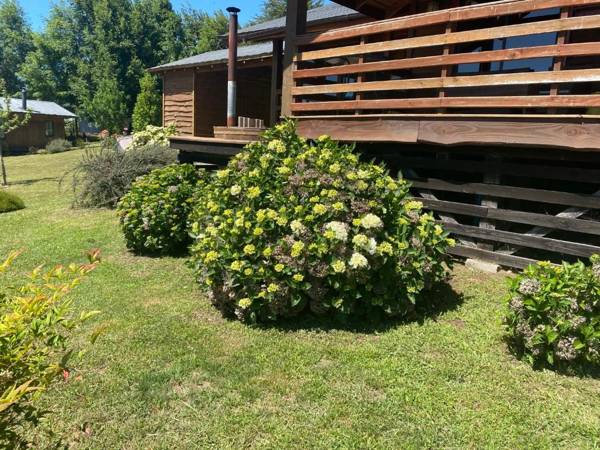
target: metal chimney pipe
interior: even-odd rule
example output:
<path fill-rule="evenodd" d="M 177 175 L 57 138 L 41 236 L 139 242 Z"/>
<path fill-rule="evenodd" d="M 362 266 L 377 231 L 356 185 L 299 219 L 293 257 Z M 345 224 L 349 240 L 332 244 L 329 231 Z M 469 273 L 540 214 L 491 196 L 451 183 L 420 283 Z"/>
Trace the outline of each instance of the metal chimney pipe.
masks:
<path fill-rule="evenodd" d="M 26 87 L 23 87 L 21 91 L 22 103 L 22 108 L 25 112 L 27 109 L 27 91 Z"/>
<path fill-rule="evenodd" d="M 227 127 L 235 127 L 237 118 L 236 104 L 237 86 L 236 74 L 237 68 L 237 46 L 238 14 L 241 10 L 233 6 L 226 9 L 230 14 L 228 44 L 228 87 L 227 110 Z"/>

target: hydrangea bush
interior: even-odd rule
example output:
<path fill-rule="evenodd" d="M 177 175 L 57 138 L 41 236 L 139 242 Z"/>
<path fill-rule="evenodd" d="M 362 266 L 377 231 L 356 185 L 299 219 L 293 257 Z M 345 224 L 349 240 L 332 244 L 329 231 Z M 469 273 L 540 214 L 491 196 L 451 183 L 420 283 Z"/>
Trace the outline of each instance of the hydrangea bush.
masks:
<path fill-rule="evenodd" d="M 171 254 L 182 250 L 191 242 L 187 229 L 188 216 L 193 206 L 195 194 L 206 178 L 205 172 L 199 172 L 190 164 L 174 165 L 157 169 L 146 175 L 139 177 L 132 185 L 128 193 L 123 196 L 117 206 L 121 226 L 128 248 L 143 253 Z"/>
<path fill-rule="evenodd" d="M 192 249 L 192 262 L 200 281 L 209 287 L 212 303 L 226 315 L 234 314 L 241 320 L 250 322 L 274 320 L 310 310 L 315 313 L 368 314 L 376 309 L 391 315 L 400 315 L 410 310 L 425 287 L 446 276 L 446 248 L 453 242 L 431 216 L 421 211 L 422 204 L 409 198 L 407 181 L 395 181 L 381 165 L 361 162 L 350 146 L 341 146 L 324 135 L 312 145 L 296 135 L 294 122 L 286 121 L 266 132 L 261 142 L 253 143 L 231 160 L 227 168 L 218 172 L 215 179 L 203 194 L 193 213 L 191 230 L 196 239 Z"/>
<path fill-rule="evenodd" d="M 141 148 L 150 145 L 155 145 L 167 147 L 169 146 L 169 142 L 168 138 L 176 135 L 177 131 L 175 123 L 165 127 L 149 125 L 144 130 L 133 133 L 133 140 L 130 148 Z"/>
<path fill-rule="evenodd" d="M 587 266 L 582 262 L 557 266 L 544 262 L 529 267 L 521 274 L 510 280 L 509 310 L 506 320 L 507 327 L 513 347 L 531 363 L 547 362 L 551 365 L 556 365 L 584 361 L 600 365 L 600 255 L 591 257 L 591 266 Z"/>

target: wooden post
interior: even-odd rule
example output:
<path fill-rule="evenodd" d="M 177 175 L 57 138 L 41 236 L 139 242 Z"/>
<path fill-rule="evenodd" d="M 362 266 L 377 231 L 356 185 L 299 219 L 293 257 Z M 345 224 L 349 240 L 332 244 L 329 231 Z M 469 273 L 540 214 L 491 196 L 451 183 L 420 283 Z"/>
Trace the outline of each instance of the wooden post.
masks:
<path fill-rule="evenodd" d="M 0 136 L 0 165 L 2 177 L 2 186 L 7 186 L 7 178 L 5 165 L 4 160 L 3 149 L 2 140 L 3 136 Z"/>
<path fill-rule="evenodd" d="M 552 70 L 554 71 L 558 71 L 562 70 L 564 65 L 565 59 L 563 56 L 554 58 Z M 561 45 L 566 43 L 568 39 L 568 31 L 561 31 L 557 33 L 557 44 Z M 560 14 L 560 19 L 565 19 L 569 17 L 571 12 L 570 8 L 562 8 Z M 555 96 L 559 95 L 559 85 L 553 84 L 550 88 L 550 95 Z M 550 108 L 548 111 L 549 114 L 556 114 L 557 112 L 556 108 Z"/>
<path fill-rule="evenodd" d="M 297 53 L 297 36 L 306 33 L 307 11 L 307 0 L 288 0 L 287 5 L 285 44 L 285 50 L 283 66 L 282 101 L 282 116 L 286 117 L 292 115 L 291 106 L 293 102 L 292 90 L 294 85 L 293 74 L 295 67 L 294 59 Z"/>
<path fill-rule="evenodd" d="M 365 80 L 365 73 L 358 73 L 357 76 L 357 80 L 356 78 L 357 83 L 363 83 Z M 358 101 L 363 100 L 363 93 L 359 92 L 355 94 L 356 98 L 354 98 Z M 359 64 L 363 64 L 365 60 L 364 56 L 365 55 L 361 53 L 358 58 L 358 62 Z M 360 46 L 364 46 L 366 42 L 366 38 L 365 36 L 361 36 L 360 41 Z M 363 112 L 360 110 L 356 110 L 354 115 L 359 115 Z"/>
<path fill-rule="evenodd" d="M 441 77 L 444 81 L 451 73 L 452 66 L 442 66 L 441 73 Z M 455 29 L 455 23 L 453 22 L 446 23 L 445 34 L 451 34 Z M 453 46 L 449 45 L 444 45 L 443 50 L 443 55 L 446 56 L 450 54 L 453 50 Z M 443 98 L 447 96 L 447 92 L 445 88 L 439 89 L 439 97 Z M 438 113 L 444 113 L 447 111 L 443 108 L 438 109 Z"/>
<path fill-rule="evenodd" d="M 275 125 L 279 119 L 280 115 L 280 110 L 279 112 L 280 105 L 279 101 L 281 94 L 282 59 L 283 49 L 283 42 L 280 38 L 273 40 L 273 51 L 272 64 L 271 81 L 270 104 L 270 126 Z"/>
<path fill-rule="evenodd" d="M 492 170 L 484 173 L 483 178 L 483 183 L 494 184 L 500 184 L 500 176 L 496 165 Z M 497 198 L 485 196 L 483 196 L 480 203 L 483 206 L 489 208 L 497 209 L 498 205 Z M 495 230 L 495 221 L 492 219 L 482 218 L 479 223 L 479 228 Z M 494 245 L 479 242 L 478 247 L 485 250 L 494 251 Z M 490 162 L 499 162 L 499 157 L 495 156 L 489 156 L 485 158 Z"/>
<path fill-rule="evenodd" d="M 229 49 L 228 54 L 228 80 L 227 115 L 227 127 L 235 127 L 237 119 L 236 107 L 237 93 L 236 77 L 237 61 L 237 39 L 238 17 L 239 9 L 235 7 L 228 7 L 227 10 L 230 14 L 228 44 Z"/>

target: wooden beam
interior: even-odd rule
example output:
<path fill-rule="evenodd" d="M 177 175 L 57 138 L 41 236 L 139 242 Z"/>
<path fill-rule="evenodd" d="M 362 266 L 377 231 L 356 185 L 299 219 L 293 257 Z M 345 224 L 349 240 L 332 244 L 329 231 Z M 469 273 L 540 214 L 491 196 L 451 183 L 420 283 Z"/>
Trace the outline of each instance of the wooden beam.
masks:
<path fill-rule="evenodd" d="M 511 255 L 507 255 L 482 249 L 458 245 L 448 249 L 448 252 L 453 255 L 468 258 L 473 258 L 491 262 L 505 266 L 523 269 L 533 264 L 537 264 L 536 260 Z"/>
<path fill-rule="evenodd" d="M 282 69 L 283 64 L 282 60 L 283 54 L 283 43 L 281 39 L 273 40 L 273 53 L 271 71 L 270 96 L 270 126 L 274 125 L 278 122 L 280 115 L 280 110 L 279 112 L 281 93 Z"/>
<path fill-rule="evenodd" d="M 293 72 L 295 68 L 295 60 L 297 49 L 297 36 L 306 33 L 307 15 L 307 0 L 287 0 L 287 7 L 285 45 L 285 50 L 283 64 L 282 104 L 282 116 L 291 116 L 292 111 L 290 106 L 293 102 L 293 97 L 292 90 L 294 86 Z"/>
<path fill-rule="evenodd" d="M 489 208 L 482 206 L 446 201 L 422 199 L 423 204 L 428 208 L 432 210 L 482 218 L 498 220 L 547 227 L 569 231 L 598 235 L 600 235 L 600 222 L 581 220 L 527 212 L 502 209 Z"/>
<path fill-rule="evenodd" d="M 522 85 L 558 83 L 593 82 L 600 81 L 600 69 L 578 69 L 580 70 L 508 73 L 489 75 L 446 76 L 442 73 L 442 77 L 364 82 L 330 84 L 296 87 L 292 90 L 294 96 L 333 93 L 387 91 L 398 90 L 439 89 L 466 87 L 497 86 Z"/>
<path fill-rule="evenodd" d="M 553 107 L 571 108 L 590 107 L 600 107 L 600 95 L 566 95 L 558 97 L 546 96 L 516 96 L 466 97 L 427 98 L 407 99 L 357 100 L 320 102 L 294 103 L 291 108 L 293 112 L 329 111 L 362 109 L 377 110 L 410 109 L 449 108 L 530 108 Z"/>
<path fill-rule="evenodd" d="M 405 118 L 356 116 L 344 118 L 330 117 L 308 118 L 298 117 L 298 131 L 303 137 L 314 138 L 326 134 L 337 140 L 349 142 L 382 142 L 423 143 L 439 145 L 480 145 L 485 144 L 555 148 L 575 150 L 600 151 L 600 123 L 586 123 L 551 121 L 543 118 L 525 121 L 501 119 L 457 119 L 447 116 L 434 120 L 422 120 Z M 600 172 L 592 170 L 588 172 L 566 167 L 559 173 L 557 168 L 548 168 L 544 173 L 559 179 L 575 180 L 591 183 L 598 183 L 596 176 Z M 523 176 L 535 176 L 536 170 L 528 168 L 525 174 L 521 165 L 502 164 L 505 169 Z M 468 172 L 471 167 L 476 169 L 480 172 L 488 170 L 488 165 L 474 161 L 463 165 L 460 169 Z M 447 161 L 448 168 L 458 163 Z"/>
<path fill-rule="evenodd" d="M 452 192 L 525 200 L 535 202 L 575 206 L 594 209 L 600 209 L 600 197 L 592 195 L 566 192 L 538 189 L 518 187 L 494 184 L 478 183 L 455 183 L 439 179 L 429 178 L 422 180 L 410 180 L 411 184 L 416 188 Z M 500 164 L 488 166 L 491 168 L 500 166 Z M 600 185 L 600 178 L 598 182 Z"/>
<path fill-rule="evenodd" d="M 600 15 L 591 15 L 593 16 L 575 17 L 496 27 L 471 30 L 446 34 L 441 34 L 378 42 L 367 44 L 363 47 L 356 45 L 302 52 L 295 57 L 299 61 L 305 61 L 355 55 L 359 53 L 374 53 L 457 44 L 478 41 L 555 32 L 600 28 Z"/>
<path fill-rule="evenodd" d="M 314 78 L 357 73 L 361 72 L 365 73 L 429 67 L 446 66 L 461 64 L 501 61 L 508 61 L 524 59 L 547 57 L 590 56 L 600 55 L 600 42 L 589 42 L 559 45 L 555 45 L 488 51 L 419 57 L 408 59 L 342 65 L 311 69 L 301 69 L 294 72 L 294 79 Z"/>
<path fill-rule="evenodd" d="M 442 224 L 447 231 L 460 236 L 465 236 L 504 243 L 517 245 L 522 247 L 533 248 L 582 257 L 589 257 L 595 254 L 600 254 L 600 247 L 591 245 L 543 237 L 531 236 L 524 234 L 498 230 L 492 230 L 455 223 L 442 222 Z"/>
<path fill-rule="evenodd" d="M 516 14 L 521 14 L 542 9 L 559 8 L 573 6 L 582 6 L 600 4 L 600 0 L 532 0 L 510 1 L 503 0 L 480 5 L 474 5 L 455 8 L 391 19 L 332 30 L 322 33 L 314 33 L 302 36 L 298 40 L 298 45 L 306 45 L 333 41 L 387 32 L 398 31 L 442 24 L 449 22 L 456 22 L 465 21 Z"/>

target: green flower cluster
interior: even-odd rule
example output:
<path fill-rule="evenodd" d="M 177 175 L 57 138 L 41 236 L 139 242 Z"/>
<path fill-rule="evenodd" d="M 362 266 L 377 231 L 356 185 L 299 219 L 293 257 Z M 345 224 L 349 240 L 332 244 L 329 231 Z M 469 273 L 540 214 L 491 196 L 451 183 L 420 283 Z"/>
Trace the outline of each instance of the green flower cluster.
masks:
<path fill-rule="evenodd" d="M 204 191 L 191 216 L 191 233 L 196 238 L 192 250 L 192 263 L 200 281 L 209 287 L 213 304 L 227 315 L 235 314 L 240 320 L 252 322 L 273 320 L 298 314 L 309 309 L 315 313 L 367 314 L 375 310 L 383 311 L 390 315 L 400 315 L 412 308 L 420 292 L 427 286 L 446 275 L 446 249 L 453 242 L 429 214 L 421 213 L 422 203 L 410 199 L 407 182 L 394 180 L 380 165 L 361 162 L 350 146 L 341 146 L 324 135 L 312 145 L 296 135 L 294 122 L 286 121 L 264 133 L 262 142 L 253 143 L 231 160 L 227 168 L 220 171 Z"/>
<path fill-rule="evenodd" d="M 528 268 L 521 274 L 510 280 L 510 294 L 507 301 L 509 306 L 506 323 L 513 349 L 524 356 L 529 363 L 546 362 L 552 365 L 572 363 L 576 361 L 586 361 L 600 365 L 600 256 L 596 255 L 591 258 L 591 266 L 586 266 L 582 261 L 572 264 L 564 263 L 560 266 L 554 266 L 547 262 L 541 262 Z"/>
<path fill-rule="evenodd" d="M 138 178 L 119 202 L 117 208 L 121 226 L 128 248 L 143 253 L 170 254 L 178 252 L 186 248 L 191 241 L 187 230 L 187 220 L 194 203 L 194 197 L 206 181 L 207 177 L 203 172 L 198 172 L 191 164 L 172 165 L 152 171 L 147 175 Z"/>

